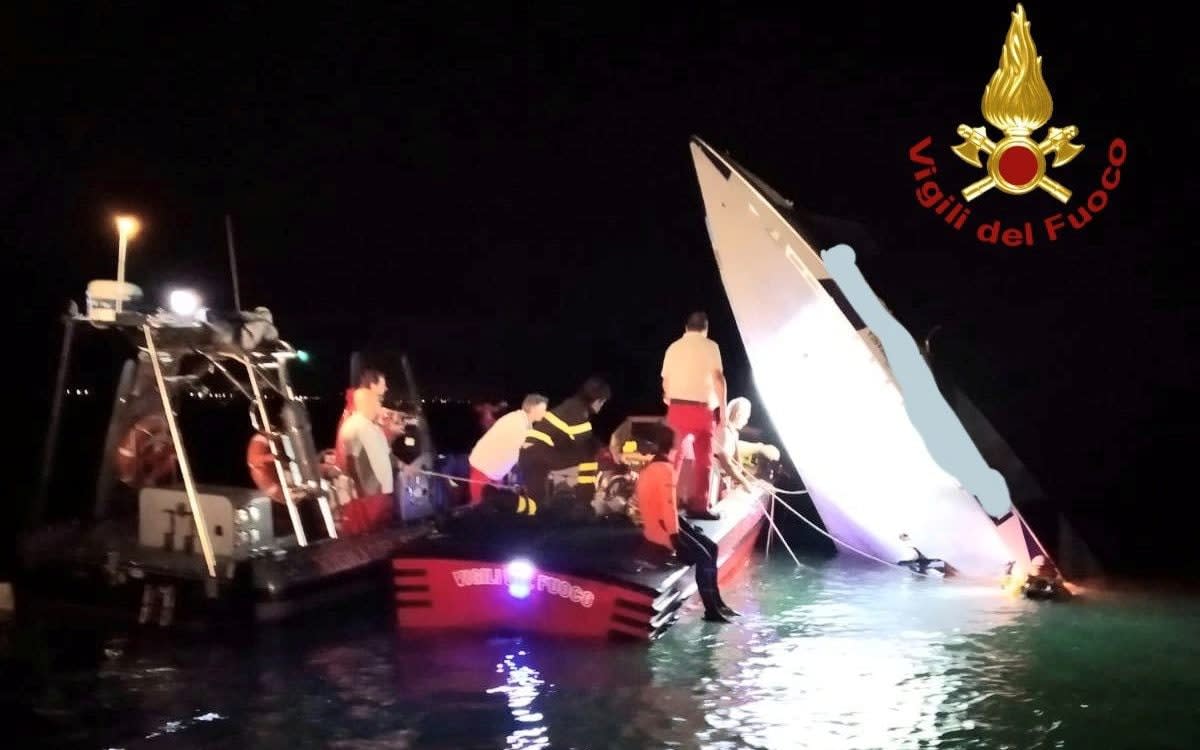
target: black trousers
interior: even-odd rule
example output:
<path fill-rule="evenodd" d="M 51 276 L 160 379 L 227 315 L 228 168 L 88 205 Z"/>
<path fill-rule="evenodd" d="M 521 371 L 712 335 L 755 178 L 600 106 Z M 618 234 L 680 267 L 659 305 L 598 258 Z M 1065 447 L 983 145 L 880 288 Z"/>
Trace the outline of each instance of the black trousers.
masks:
<path fill-rule="evenodd" d="M 679 517 L 679 533 L 675 538 L 676 554 L 684 562 L 694 566 L 697 588 L 705 607 L 709 611 L 717 609 L 722 602 L 718 587 L 718 546 L 698 528 L 689 522 L 681 513 Z"/>

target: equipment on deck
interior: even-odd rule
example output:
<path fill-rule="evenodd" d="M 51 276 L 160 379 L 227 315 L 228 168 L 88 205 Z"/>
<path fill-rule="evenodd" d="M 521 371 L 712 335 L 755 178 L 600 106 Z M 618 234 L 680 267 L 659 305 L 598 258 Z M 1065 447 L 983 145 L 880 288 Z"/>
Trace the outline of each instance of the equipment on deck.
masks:
<path fill-rule="evenodd" d="M 271 506 L 272 500 L 263 493 L 243 488 L 206 486 L 197 488 L 197 497 L 212 545 L 213 554 L 218 557 L 242 560 L 272 548 L 275 541 Z M 138 540 L 142 547 L 201 555 L 195 516 L 191 512 L 187 493 L 179 489 L 145 488 L 139 493 L 139 513 Z"/>
<path fill-rule="evenodd" d="M 136 304 L 142 297 L 142 290 L 134 284 L 112 280 L 94 280 L 88 284 L 86 294 L 86 317 L 95 322 L 114 322 L 117 318 L 117 302 L 120 301 L 124 310 L 131 310 L 130 303 Z"/>

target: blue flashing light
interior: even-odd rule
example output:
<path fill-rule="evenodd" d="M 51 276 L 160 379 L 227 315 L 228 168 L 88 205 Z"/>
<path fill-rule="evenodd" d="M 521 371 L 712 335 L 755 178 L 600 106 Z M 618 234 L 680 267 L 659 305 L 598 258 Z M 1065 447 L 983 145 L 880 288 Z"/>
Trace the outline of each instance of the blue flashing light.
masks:
<path fill-rule="evenodd" d="M 532 582 L 537 570 L 529 560 L 518 558 L 509 562 L 504 570 L 509 593 L 513 598 L 523 599 L 528 597 L 532 591 Z"/>

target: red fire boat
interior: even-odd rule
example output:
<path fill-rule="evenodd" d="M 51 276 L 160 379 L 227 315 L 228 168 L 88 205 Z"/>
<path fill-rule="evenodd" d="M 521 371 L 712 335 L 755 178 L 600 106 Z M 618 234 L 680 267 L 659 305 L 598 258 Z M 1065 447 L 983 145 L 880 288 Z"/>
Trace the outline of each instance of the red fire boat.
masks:
<path fill-rule="evenodd" d="M 681 605 L 696 591 L 692 567 L 644 543 L 640 528 L 623 516 L 571 524 L 549 524 L 537 518 L 508 516 L 484 507 L 471 508 L 444 523 L 440 531 L 404 549 L 393 561 L 397 618 L 400 628 L 435 630 L 473 630 L 509 633 L 534 633 L 560 636 L 652 640 L 663 634 L 677 619 Z M 720 520 L 694 522 L 719 545 L 719 576 L 725 581 L 745 566 L 765 520 L 764 502 L 758 491 L 737 490 L 727 493 L 719 504 Z"/>

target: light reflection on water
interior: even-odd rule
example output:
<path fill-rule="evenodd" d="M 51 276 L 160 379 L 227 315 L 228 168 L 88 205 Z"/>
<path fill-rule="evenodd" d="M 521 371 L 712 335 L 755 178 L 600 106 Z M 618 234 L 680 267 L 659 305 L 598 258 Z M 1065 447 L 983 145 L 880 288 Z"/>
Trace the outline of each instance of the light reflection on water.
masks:
<path fill-rule="evenodd" d="M 487 690 L 488 694 L 502 693 L 508 696 L 508 706 L 514 718 L 521 726 L 507 736 L 507 747 L 513 750 L 541 750 L 550 746 L 543 715 L 535 710 L 534 703 L 538 696 L 543 683 L 537 670 L 523 663 L 528 653 L 522 649 L 515 654 L 507 654 L 495 670 L 506 677 L 506 684 Z"/>
<path fill-rule="evenodd" d="M 30 704 L 31 747 L 81 748 L 288 747 L 548 750 L 552 748 L 874 748 L 1195 747 L 1187 738 L 1200 735 L 1191 696 L 1200 695 L 1200 601 L 1187 599 L 1106 597 L 1059 606 L 1008 599 L 987 588 L 911 577 L 900 572 L 818 560 L 799 570 L 774 560 L 730 586 L 727 598 L 745 615 L 733 626 L 702 623 L 693 608 L 663 640 L 647 647 L 505 638 L 423 637 L 395 633 L 388 618 L 348 612 L 293 628 L 263 631 L 256 640 L 230 644 L 175 644 L 118 634 L 95 640 L 42 628 L 18 634 L 26 658 L 0 694 L 6 702 Z"/>

